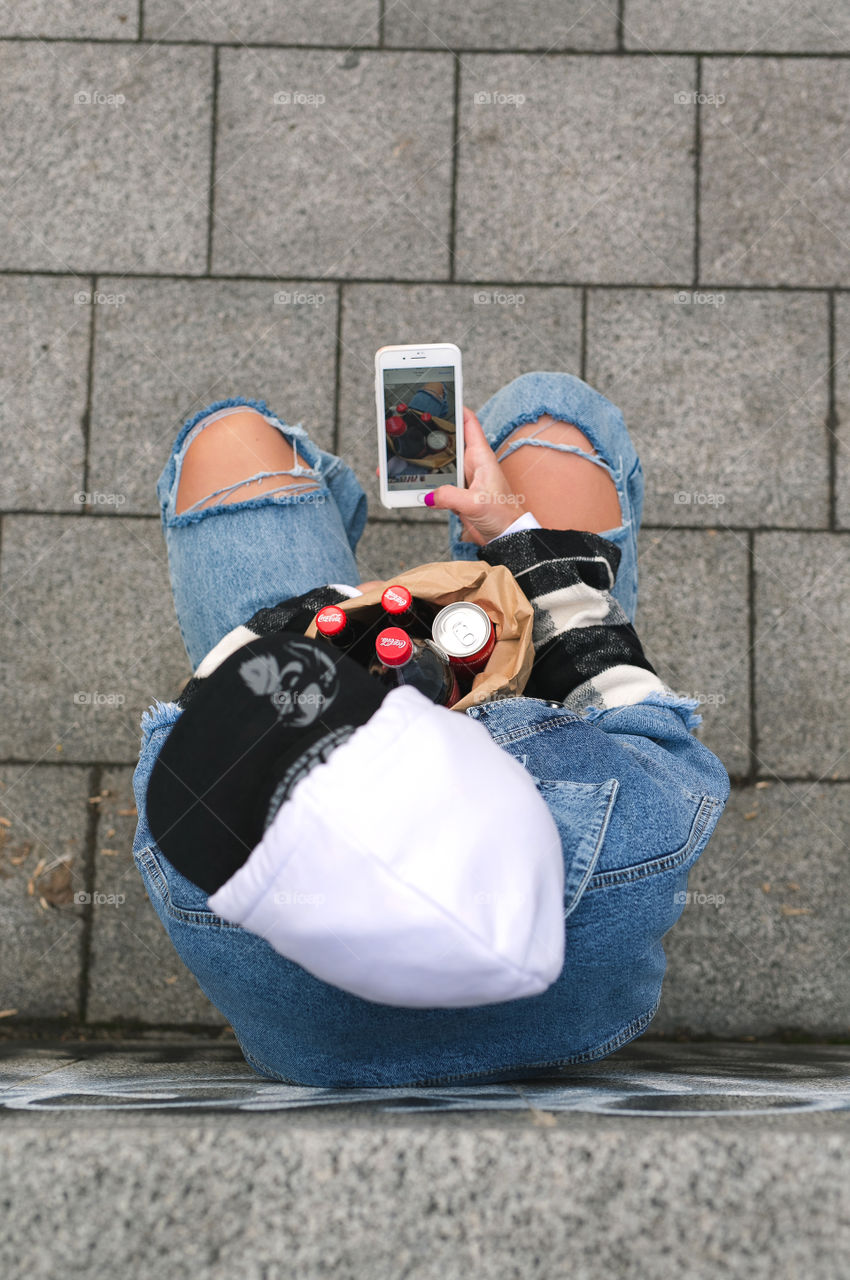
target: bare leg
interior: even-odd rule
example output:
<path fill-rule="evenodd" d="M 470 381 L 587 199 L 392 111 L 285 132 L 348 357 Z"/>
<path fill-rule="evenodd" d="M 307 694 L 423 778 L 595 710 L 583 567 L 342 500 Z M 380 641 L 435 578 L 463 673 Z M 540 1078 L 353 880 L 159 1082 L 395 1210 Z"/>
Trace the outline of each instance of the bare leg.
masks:
<path fill-rule="evenodd" d="M 500 464 L 513 492 L 520 496 L 524 508 L 531 511 L 544 528 L 567 529 L 600 533 L 619 527 L 622 523 L 622 515 L 616 487 L 609 473 L 599 466 L 575 454 L 529 445 L 515 450 Z M 496 455 L 499 461 L 509 442 L 534 433 L 538 438 L 577 446 L 590 453 L 596 452 L 589 440 L 577 427 L 544 414 L 535 422 L 518 427 L 499 448 Z"/>
<path fill-rule="evenodd" d="M 244 501 L 270 491 L 278 490 L 287 483 L 285 475 L 268 475 L 256 480 L 251 479 L 261 472 L 286 472 L 296 465 L 295 450 L 281 433 L 253 409 L 247 408 L 213 421 L 197 435 L 186 452 L 180 477 L 177 500 L 177 514 L 200 502 L 201 507 Z M 292 487 L 305 491 L 317 488 L 317 482 L 309 477 L 289 477 Z M 226 494 L 215 496 L 217 491 L 232 485 L 240 486 Z M 297 459 L 304 466 L 304 459 Z"/>

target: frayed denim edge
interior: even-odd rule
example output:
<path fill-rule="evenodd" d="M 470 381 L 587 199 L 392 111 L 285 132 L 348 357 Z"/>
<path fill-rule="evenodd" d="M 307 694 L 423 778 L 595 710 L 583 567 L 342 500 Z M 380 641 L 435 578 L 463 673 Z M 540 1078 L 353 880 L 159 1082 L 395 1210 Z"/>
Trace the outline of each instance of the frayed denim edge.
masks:
<path fill-rule="evenodd" d="M 311 502 L 314 504 L 327 501 L 328 492 L 325 488 L 319 487 L 311 490 L 297 491 L 290 496 L 278 497 L 277 492 L 261 494 L 238 502 L 220 503 L 193 511 L 185 511 L 176 514 L 167 521 L 167 527 L 171 529 L 189 526 L 210 517 L 232 514 L 241 510 L 257 507 L 274 506 Z"/>
<path fill-rule="evenodd" d="M 253 408 L 262 414 L 274 417 L 285 426 L 289 426 L 268 408 L 267 403 L 263 400 L 256 400 L 236 396 L 216 401 L 200 410 L 185 422 L 177 436 L 172 449 L 172 459 L 179 450 L 188 433 L 204 418 L 221 409 L 240 406 Z"/>
<path fill-rule="evenodd" d="M 620 470 L 615 470 L 612 464 L 605 457 L 594 425 L 590 424 L 579 415 L 570 414 L 568 419 L 564 418 L 563 409 L 554 409 L 545 404 L 540 408 L 533 411 L 526 411 L 520 414 L 504 428 L 505 435 L 499 438 L 500 432 L 496 432 L 495 443 L 490 444 L 494 452 L 504 443 L 513 430 L 522 425 L 533 423 L 544 414 L 548 414 L 559 421 L 567 421 L 581 430 L 590 440 L 601 459 L 616 477 L 622 477 Z"/>
<path fill-rule="evenodd" d="M 303 427 L 303 423 L 290 424 L 276 415 L 268 406 L 266 401 L 237 396 L 216 401 L 198 411 L 184 422 L 173 444 L 167 465 L 175 467 L 183 442 L 199 422 L 221 409 L 233 407 L 249 407 L 264 415 L 271 416 L 288 431 L 300 434 L 302 450 L 305 461 L 309 462 L 308 450 L 303 450 L 303 439 L 310 440 Z M 216 505 L 196 511 L 176 513 L 169 522 L 166 514 L 167 504 L 161 507 L 161 521 L 164 527 L 180 527 L 198 522 L 209 514 L 227 514 L 233 510 L 274 501 L 264 494 L 240 502 Z M 300 501 L 315 500 L 315 494 L 325 492 L 322 488 L 295 495 L 288 501 Z M 309 463 L 309 470 L 314 471 L 318 470 L 318 462 Z"/>
<path fill-rule="evenodd" d="M 703 716 L 694 710 L 699 705 L 699 699 L 680 697 L 674 694 L 665 694 L 658 692 L 646 696 L 638 703 L 625 705 L 641 706 L 646 705 L 663 707 L 678 712 L 688 730 L 692 730 L 703 722 Z M 609 713 L 623 710 L 623 707 L 615 707 L 603 708 L 595 706 L 590 706 L 582 714 L 580 718 L 592 722 Z"/>
<path fill-rule="evenodd" d="M 183 712 L 176 702 L 155 700 L 154 704 L 144 711 L 141 718 L 140 725 L 143 746 L 155 731 L 175 723 Z"/>

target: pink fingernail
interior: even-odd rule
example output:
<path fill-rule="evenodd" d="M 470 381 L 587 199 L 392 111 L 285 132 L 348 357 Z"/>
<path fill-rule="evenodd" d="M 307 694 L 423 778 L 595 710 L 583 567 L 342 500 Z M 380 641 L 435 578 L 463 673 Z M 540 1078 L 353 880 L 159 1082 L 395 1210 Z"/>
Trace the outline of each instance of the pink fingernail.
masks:
<path fill-rule="evenodd" d="M 434 490 L 426 494 L 424 498 L 424 503 L 426 506 L 433 507 L 435 502 L 435 495 Z"/>

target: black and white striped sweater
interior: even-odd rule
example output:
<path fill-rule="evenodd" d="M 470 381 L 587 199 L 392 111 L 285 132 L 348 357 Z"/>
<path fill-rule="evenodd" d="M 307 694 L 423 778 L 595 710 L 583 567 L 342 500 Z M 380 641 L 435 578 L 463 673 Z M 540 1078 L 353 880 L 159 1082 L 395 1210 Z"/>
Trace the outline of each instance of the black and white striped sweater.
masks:
<path fill-rule="evenodd" d="M 476 556 L 490 564 L 507 566 L 533 606 L 534 665 L 523 695 L 560 702 L 578 714 L 638 703 L 646 699 L 683 701 L 661 680 L 646 657 L 635 630 L 612 593 L 621 553 L 615 544 L 593 533 L 536 528 L 509 532 L 479 548 Z M 247 623 L 230 631 L 206 657 L 176 701 L 184 709 L 203 680 L 232 652 L 250 640 L 280 629 L 304 631 L 320 607 L 350 598 L 351 592 L 327 585 L 255 613 Z M 702 717 L 690 712 L 687 727 L 698 725 Z"/>

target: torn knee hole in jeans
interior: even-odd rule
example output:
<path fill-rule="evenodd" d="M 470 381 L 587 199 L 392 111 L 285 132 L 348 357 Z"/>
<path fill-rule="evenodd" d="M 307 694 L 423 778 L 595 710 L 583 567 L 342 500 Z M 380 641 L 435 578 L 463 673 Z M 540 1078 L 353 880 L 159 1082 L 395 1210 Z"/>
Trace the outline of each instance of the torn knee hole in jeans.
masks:
<path fill-rule="evenodd" d="M 279 433 L 292 450 L 294 465 L 287 469 L 262 470 L 214 490 L 187 506 L 179 509 L 178 514 L 194 513 L 216 504 L 225 506 L 255 498 L 274 498 L 290 492 L 297 496 L 310 493 L 320 488 L 321 469 L 302 465 L 299 455 L 297 435 L 290 439 L 283 430 Z M 277 429 L 277 420 L 253 407 L 239 404 L 226 406 L 199 420 L 183 445 L 183 461 L 198 437 L 211 425 L 223 418 L 250 413 Z M 294 477 L 288 484 L 268 484 L 252 492 L 252 487 L 278 477 Z M 180 502 L 178 481 L 178 507 Z"/>
<path fill-rule="evenodd" d="M 608 476 L 616 491 L 618 512 L 621 521 L 608 532 L 620 534 L 625 532 L 630 523 L 626 516 L 623 495 L 618 485 L 618 480 L 622 477 L 623 465 L 622 458 L 618 458 L 619 471 L 613 466 L 594 449 L 590 452 L 578 445 L 539 438 L 542 432 L 559 425 L 573 425 L 556 420 L 539 426 L 529 434 L 519 436 L 515 434 L 519 427 L 515 427 L 494 451 L 498 462 L 501 463 L 518 449 L 525 445 L 577 455 L 602 469 Z"/>
<path fill-rule="evenodd" d="M 252 498 L 271 498 L 291 492 L 298 495 L 316 491 L 320 488 L 318 469 L 306 468 L 299 465 L 289 470 L 261 472 L 214 491 L 183 510 L 180 514 L 187 514 L 205 508 L 219 499 L 219 505 L 231 505 L 230 498 L 234 502 L 248 501 Z M 284 477 L 295 477 L 290 483 L 266 487 L 257 492 L 251 492 L 251 487 L 263 480 Z"/>
<path fill-rule="evenodd" d="M 501 453 L 496 455 L 497 461 L 501 463 L 511 454 L 524 445 L 534 446 L 578 455 L 600 467 L 613 477 L 614 473 L 609 463 L 602 458 L 595 452 L 591 453 L 579 446 L 559 442 L 540 439 L 534 434 L 513 439 L 509 437 L 502 444 L 507 444 L 507 448 Z"/>

